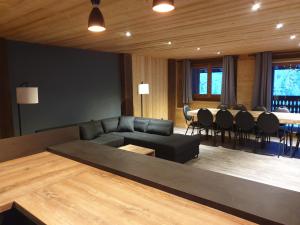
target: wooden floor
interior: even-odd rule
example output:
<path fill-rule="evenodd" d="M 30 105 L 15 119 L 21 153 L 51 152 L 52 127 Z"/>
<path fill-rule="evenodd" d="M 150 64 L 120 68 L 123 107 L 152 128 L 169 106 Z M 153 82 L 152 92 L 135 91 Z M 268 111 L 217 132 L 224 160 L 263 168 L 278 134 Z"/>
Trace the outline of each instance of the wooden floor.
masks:
<path fill-rule="evenodd" d="M 53 225 L 99 224 L 103 225 L 107 224 L 130 225 L 147 225 L 158 224 L 173 225 L 218 224 L 222 225 L 231 224 L 254 224 L 239 218 L 208 207 L 176 196 L 159 190 L 98 169 L 46 152 L 35 155 L 6 162 L 0 164 L 0 212 L 8 209 L 14 204 L 19 209 L 46 224 Z"/>
<path fill-rule="evenodd" d="M 200 158 L 192 160 L 186 163 L 188 165 L 195 166 L 195 167 L 221 173 L 238 177 L 263 183 L 283 188 L 300 192 L 300 159 L 294 158 L 282 157 L 278 158 L 277 156 L 265 155 L 258 154 L 242 151 L 244 150 L 233 150 L 229 144 L 226 148 L 221 146 L 215 147 L 202 144 L 200 147 Z M 177 128 L 174 132 L 183 133 L 184 129 Z"/>

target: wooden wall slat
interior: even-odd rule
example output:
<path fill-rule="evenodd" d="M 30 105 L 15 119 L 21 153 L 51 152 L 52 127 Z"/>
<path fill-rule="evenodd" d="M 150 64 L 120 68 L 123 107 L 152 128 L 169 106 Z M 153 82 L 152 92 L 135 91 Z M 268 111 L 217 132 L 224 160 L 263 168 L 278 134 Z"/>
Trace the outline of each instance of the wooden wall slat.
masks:
<path fill-rule="evenodd" d="M 141 116 L 141 97 L 138 93 L 138 85 L 142 82 L 150 84 L 150 95 L 143 95 L 144 113 L 144 117 L 147 117 L 161 119 L 168 119 L 168 60 L 166 59 L 150 57 L 148 56 L 132 55 L 133 85 L 133 98 L 134 112 L 134 116 Z"/>
<path fill-rule="evenodd" d="M 6 44 L 6 40 L 0 38 L 0 138 L 4 138 L 11 137 L 14 135 L 13 127 L 12 110 L 11 101 L 10 84 L 9 79 L 8 64 L 7 53 Z"/>
<path fill-rule="evenodd" d="M 169 59 L 168 62 L 168 116 L 169 120 L 171 120 L 175 121 L 175 117 L 176 117 L 175 113 L 176 105 L 176 60 L 172 59 Z"/>
<path fill-rule="evenodd" d="M 120 66 L 121 86 L 122 100 L 121 107 L 122 115 L 131 116 L 133 115 L 133 98 L 132 79 L 132 56 L 129 54 L 120 54 Z"/>

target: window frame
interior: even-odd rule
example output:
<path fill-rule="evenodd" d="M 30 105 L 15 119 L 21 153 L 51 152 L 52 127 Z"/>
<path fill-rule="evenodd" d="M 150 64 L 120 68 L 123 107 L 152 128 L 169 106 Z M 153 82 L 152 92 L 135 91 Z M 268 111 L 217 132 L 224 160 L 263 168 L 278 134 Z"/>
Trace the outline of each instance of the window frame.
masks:
<path fill-rule="evenodd" d="M 203 68 L 207 68 L 208 77 L 207 86 L 207 94 L 192 94 L 193 100 L 194 101 L 220 101 L 221 97 L 221 93 L 220 95 L 215 95 L 211 94 L 212 88 L 212 69 L 216 67 L 221 67 L 223 70 L 223 66 L 222 63 L 215 62 L 213 63 L 199 63 L 192 65 L 191 69 L 198 68 L 198 69 Z M 223 73 L 222 71 L 222 75 L 223 77 Z M 193 83 L 192 85 L 194 85 Z"/>
<path fill-rule="evenodd" d="M 274 95 L 274 87 L 275 71 L 274 67 L 277 66 L 281 67 L 293 65 L 299 65 L 300 63 L 300 61 L 296 60 L 297 61 L 290 61 L 286 60 L 283 62 L 273 61 L 272 66 L 272 76 L 271 95 L 271 107 L 273 112 L 278 106 L 282 106 L 282 104 L 277 104 L 278 100 L 279 102 L 284 101 L 289 102 L 290 101 L 299 101 L 300 97 L 300 96 L 282 96 Z M 289 103 L 286 104 L 288 105 L 286 105 L 292 113 L 298 106 L 292 106 Z M 291 107 L 292 108 L 288 107 L 289 106 L 291 106 Z M 298 110 L 299 112 L 299 107 Z"/>

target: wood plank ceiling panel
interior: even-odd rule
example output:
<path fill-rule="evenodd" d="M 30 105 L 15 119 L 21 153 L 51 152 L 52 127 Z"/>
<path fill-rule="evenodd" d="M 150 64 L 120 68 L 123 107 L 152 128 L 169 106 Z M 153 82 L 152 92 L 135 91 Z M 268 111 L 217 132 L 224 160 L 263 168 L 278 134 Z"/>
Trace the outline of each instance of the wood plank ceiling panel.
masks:
<path fill-rule="evenodd" d="M 103 33 L 90 33 L 87 29 L 87 20 L 91 7 L 90 0 L 69 0 L 65 1 L 57 0 L 0 0 L 0 36 L 14 40 L 53 45 L 122 53 L 132 53 L 169 58 L 204 57 L 214 57 L 219 50 L 224 54 L 241 54 L 273 50 L 296 50 L 300 41 L 300 0 L 261 0 L 262 8 L 256 12 L 251 12 L 252 0 L 242 0 L 238 1 L 226 0 L 176 0 L 176 10 L 166 14 L 158 14 L 151 10 L 152 0 L 102 0 L 101 9 L 105 17 L 107 30 Z M 275 30 L 275 24 L 282 21 L 285 25 L 282 30 Z M 133 36 L 128 38 L 123 34 L 127 31 L 131 31 Z M 299 35 L 295 40 L 288 40 L 291 34 Z M 172 46 L 167 45 L 167 41 L 172 41 Z M 197 51 L 198 46 L 201 50 Z"/>

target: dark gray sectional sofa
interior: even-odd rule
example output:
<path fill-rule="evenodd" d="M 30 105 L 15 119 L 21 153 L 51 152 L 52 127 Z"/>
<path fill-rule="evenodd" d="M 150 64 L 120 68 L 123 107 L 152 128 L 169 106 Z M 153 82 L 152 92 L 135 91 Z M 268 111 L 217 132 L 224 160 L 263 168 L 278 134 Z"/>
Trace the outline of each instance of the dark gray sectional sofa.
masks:
<path fill-rule="evenodd" d="M 119 147 L 127 144 L 131 144 L 154 149 L 157 157 L 181 163 L 183 163 L 198 156 L 199 152 L 200 137 L 198 135 L 192 136 L 187 136 L 179 134 L 173 134 L 173 122 L 168 120 L 161 120 L 126 116 L 118 117 L 83 123 L 79 124 L 81 139 L 104 145 L 108 145 L 114 147 Z"/>

